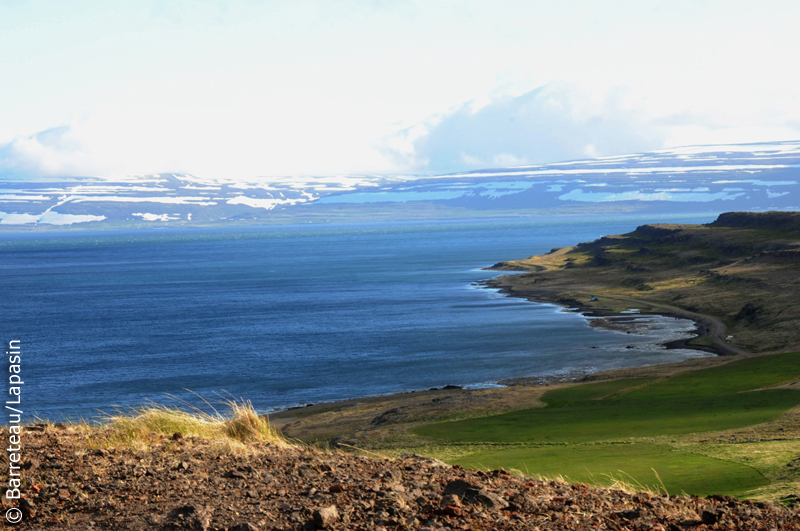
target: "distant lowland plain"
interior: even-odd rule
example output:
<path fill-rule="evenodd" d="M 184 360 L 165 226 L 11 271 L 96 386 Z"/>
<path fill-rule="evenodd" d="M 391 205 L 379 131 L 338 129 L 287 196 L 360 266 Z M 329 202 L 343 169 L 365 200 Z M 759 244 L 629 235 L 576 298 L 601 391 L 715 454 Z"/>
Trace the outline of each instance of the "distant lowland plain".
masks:
<path fill-rule="evenodd" d="M 377 456 L 425 455 L 468 468 L 667 494 L 722 494 L 795 504 L 800 486 L 800 284 L 800 141 L 677 148 L 632 155 L 445 175 L 296 177 L 266 181 L 209 180 L 174 173 L 114 179 L 77 177 L 46 180 L 0 179 L 0 294 L 14 305 L 2 309 L 2 322 L 28 349 L 26 409 L 48 421 L 108 418 L 108 412 L 163 401 L 204 409 L 216 400 L 246 398 L 287 439 Z"/>

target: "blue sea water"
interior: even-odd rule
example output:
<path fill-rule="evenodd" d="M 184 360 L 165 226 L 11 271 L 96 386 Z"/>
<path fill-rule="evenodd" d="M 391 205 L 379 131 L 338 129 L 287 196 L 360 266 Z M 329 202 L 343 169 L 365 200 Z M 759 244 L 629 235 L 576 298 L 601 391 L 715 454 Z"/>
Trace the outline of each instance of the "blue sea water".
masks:
<path fill-rule="evenodd" d="M 220 394 L 246 398 L 262 411 L 291 405 L 456 384 L 480 385 L 506 378 L 649 364 L 681 359 L 685 352 L 623 348 L 646 339 L 590 328 L 582 316 L 550 306 L 506 297 L 471 284 L 497 274 L 479 268 L 610 234 L 626 232 L 645 222 L 708 222 L 715 215 L 687 216 L 451 221 L 267 227 L 10 234 L 0 235 L 0 290 L 3 302 L 0 312 L 3 340 L 21 339 L 24 413 L 48 418 L 87 417 L 122 406 L 165 400 L 168 394 L 197 403 L 195 393 L 213 400 Z"/>

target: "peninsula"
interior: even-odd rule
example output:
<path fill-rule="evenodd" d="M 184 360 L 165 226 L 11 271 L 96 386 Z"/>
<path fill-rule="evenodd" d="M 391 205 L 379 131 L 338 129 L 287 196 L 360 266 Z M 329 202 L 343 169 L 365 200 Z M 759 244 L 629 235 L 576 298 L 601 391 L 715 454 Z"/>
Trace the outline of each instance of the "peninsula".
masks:
<path fill-rule="evenodd" d="M 609 236 L 524 259 L 498 263 L 489 269 L 522 272 L 495 278 L 486 284 L 514 296 L 576 308 L 613 328 L 631 321 L 631 311 L 687 317 L 698 323 L 698 334 L 687 346 L 720 354 L 673 364 L 593 373 L 574 381 L 550 382 L 521 378 L 500 389 L 442 389 L 316 405 L 271 416 L 287 435 L 309 441 L 391 455 L 412 451 L 469 467 L 514 468 L 524 475 L 540 475 L 609 486 L 622 479 L 651 489 L 694 494 L 722 493 L 773 500 L 789 495 L 800 486 L 794 460 L 800 449 L 800 328 L 800 212 L 725 213 L 708 225 L 645 225 L 628 234 Z"/>
<path fill-rule="evenodd" d="M 690 342 L 696 348 L 707 348 L 721 354 L 800 350 L 800 301 L 800 212 L 733 213 L 722 214 L 712 223 L 704 225 L 644 225 L 627 234 L 603 237 L 595 241 L 552 250 L 547 254 L 497 264 L 489 269 L 526 271 L 522 274 L 501 276 L 486 283 L 511 295 L 576 307 L 596 315 L 613 315 L 627 309 L 671 314 L 696 320 L 705 326 L 704 335 Z"/>

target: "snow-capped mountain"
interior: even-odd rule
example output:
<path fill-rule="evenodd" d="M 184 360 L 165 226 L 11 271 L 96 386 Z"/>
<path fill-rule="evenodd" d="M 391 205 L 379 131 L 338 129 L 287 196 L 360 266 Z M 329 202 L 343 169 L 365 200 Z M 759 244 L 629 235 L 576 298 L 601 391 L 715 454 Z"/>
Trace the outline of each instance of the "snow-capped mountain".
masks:
<path fill-rule="evenodd" d="M 644 211 L 703 212 L 741 210 L 800 209 L 800 141 L 731 145 L 697 146 L 661 150 L 647 153 L 531 166 L 491 169 L 430 177 L 345 176 L 273 179 L 268 181 L 204 180 L 181 174 L 164 174 L 116 179 L 73 178 L 50 181 L 0 181 L 0 225 L 54 225 L 79 224 L 83 226 L 233 223 L 254 220 L 291 222 L 295 217 L 346 211 L 352 215 L 366 209 L 382 209 L 400 213 L 409 205 L 432 205 L 462 216 L 489 211 L 501 216 L 503 211 L 535 215 L 553 211 L 586 213 L 594 209 L 603 213 L 615 208 Z"/>
<path fill-rule="evenodd" d="M 661 150 L 647 153 L 541 165 L 473 171 L 375 188 L 370 190 L 329 195 L 320 199 L 319 203 L 359 203 L 393 201 L 430 201 L 475 208 L 540 209 L 579 204 L 624 203 L 648 203 L 650 207 L 688 209 L 720 210 L 785 209 L 800 207 L 800 141 L 735 145 L 697 146 Z"/>
<path fill-rule="evenodd" d="M 313 201 L 330 194 L 365 189 L 385 185 L 390 180 L 382 177 L 337 176 L 263 181 L 211 180 L 200 179 L 191 175 L 169 173 L 111 179 L 87 178 L 66 178 L 53 181 L 0 181 L 0 225 L 40 224 L 63 225 L 80 223 L 165 222 L 202 223 L 244 220 L 262 218 L 277 207 L 282 208 Z"/>

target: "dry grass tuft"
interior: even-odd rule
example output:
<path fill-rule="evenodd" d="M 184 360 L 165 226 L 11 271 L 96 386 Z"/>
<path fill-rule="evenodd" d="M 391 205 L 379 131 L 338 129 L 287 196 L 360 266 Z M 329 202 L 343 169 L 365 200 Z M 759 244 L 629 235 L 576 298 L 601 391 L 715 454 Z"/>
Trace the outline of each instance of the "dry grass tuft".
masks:
<path fill-rule="evenodd" d="M 222 403 L 228 408 L 224 415 L 212 407 L 213 413 L 209 413 L 192 406 L 189 410 L 158 404 L 154 404 L 118 411 L 114 414 L 106 415 L 98 425 L 81 424 L 85 433 L 92 439 L 97 447 L 112 447 L 119 446 L 140 449 L 147 449 L 163 441 L 164 436 L 172 437 L 176 434 L 180 434 L 181 438 L 197 438 L 221 445 L 229 452 L 240 453 L 251 443 L 266 443 L 283 447 L 292 446 L 270 424 L 267 417 L 259 415 L 249 401 L 226 400 Z"/>
<path fill-rule="evenodd" d="M 664 495 L 669 496 L 667 489 L 657 472 L 652 469 L 660 483 L 659 485 L 650 485 L 642 484 L 630 475 L 623 471 L 618 471 L 619 477 L 612 474 L 602 474 L 607 479 L 599 481 L 597 486 L 614 490 L 619 490 L 629 494 L 646 493 L 652 496 Z"/>

